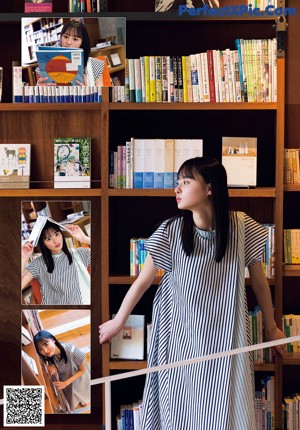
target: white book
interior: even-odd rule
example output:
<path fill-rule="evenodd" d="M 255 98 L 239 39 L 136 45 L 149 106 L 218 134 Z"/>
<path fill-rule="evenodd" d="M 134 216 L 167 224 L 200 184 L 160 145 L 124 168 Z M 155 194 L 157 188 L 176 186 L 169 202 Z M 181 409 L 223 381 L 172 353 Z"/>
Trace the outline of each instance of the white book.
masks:
<path fill-rule="evenodd" d="M 25 359 L 28 364 L 34 373 L 37 375 L 39 374 L 37 366 L 35 361 L 34 358 L 29 355 L 24 351 L 22 349 L 22 355 Z"/>
<path fill-rule="evenodd" d="M 145 315 L 130 315 L 124 325 L 119 334 L 112 338 L 111 343 L 111 358 L 113 359 L 144 360 L 144 339 L 145 319 Z"/>
<path fill-rule="evenodd" d="M 18 66 L 13 66 L 13 102 L 16 103 L 23 102 L 23 91 L 22 72 L 22 67 Z"/>
<path fill-rule="evenodd" d="M 32 341 L 31 335 L 30 334 L 26 328 L 23 325 L 21 329 L 22 331 L 22 343 L 23 345 L 27 345 L 31 343 Z"/>
<path fill-rule="evenodd" d="M 142 139 L 136 139 L 134 138 L 130 140 L 133 144 L 133 188 L 139 188 L 139 189 L 143 188 L 144 165 L 144 140 Z"/>
<path fill-rule="evenodd" d="M 164 139 L 155 139 L 154 142 L 154 188 L 158 189 L 163 188 L 164 188 L 164 148 L 165 142 L 164 144 Z"/>
<path fill-rule="evenodd" d="M 28 241 L 35 247 L 37 244 L 40 237 L 42 231 L 47 221 L 49 221 L 59 226 L 61 230 L 68 232 L 70 232 L 70 230 L 61 223 L 58 222 L 49 217 L 41 215 L 37 217 L 37 219 L 30 234 Z"/>
<path fill-rule="evenodd" d="M 126 142 L 126 174 L 125 172 L 126 178 L 126 188 L 128 189 L 132 189 L 133 187 L 133 145 L 131 141 L 127 141 L 129 142 Z"/>
<path fill-rule="evenodd" d="M 202 71 L 203 85 L 203 96 L 204 102 L 210 102 L 209 80 L 208 69 L 208 65 L 207 54 L 205 51 L 204 53 L 200 53 Z"/>
<path fill-rule="evenodd" d="M 143 188 L 148 189 L 153 189 L 154 187 L 154 155 L 155 151 L 154 146 L 154 140 L 152 139 L 145 139 L 144 142 L 144 152 L 143 150 L 144 158 L 144 167 L 143 184 Z"/>
<path fill-rule="evenodd" d="M 141 80 L 142 94 L 142 102 L 146 102 L 146 90 L 145 73 L 145 57 L 140 57 L 141 76 Z"/>
<path fill-rule="evenodd" d="M 177 177 L 178 171 L 182 163 L 182 139 L 174 139 L 174 150 L 173 148 L 174 154 L 174 163 L 173 161 L 174 173 L 173 175 L 174 187 L 177 183 Z"/>
<path fill-rule="evenodd" d="M 198 77 L 199 95 L 199 100 L 200 102 L 204 102 L 203 82 L 203 77 L 201 61 L 201 56 L 199 52 L 197 55 L 196 53 L 196 65 L 198 73 Z"/>
<path fill-rule="evenodd" d="M 228 186 L 239 187 L 243 187 L 256 186 L 257 180 L 257 137 L 222 137 L 222 163 L 226 169 Z"/>
<path fill-rule="evenodd" d="M 173 168 L 174 146 L 174 140 L 172 139 L 165 139 L 164 152 L 164 188 L 167 189 L 172 189 L 174 186 L 173 174 L 174 168 Z"/>
<path fill-rule="evenodd" d="M 197 65 L 196 59 L 196 55 L 193 55 L 193 54 L 189 56 L 190 58 L 191 79 L 192 88 L 193 102 L 200 102 L 199 85 L 199 79 Z"/>

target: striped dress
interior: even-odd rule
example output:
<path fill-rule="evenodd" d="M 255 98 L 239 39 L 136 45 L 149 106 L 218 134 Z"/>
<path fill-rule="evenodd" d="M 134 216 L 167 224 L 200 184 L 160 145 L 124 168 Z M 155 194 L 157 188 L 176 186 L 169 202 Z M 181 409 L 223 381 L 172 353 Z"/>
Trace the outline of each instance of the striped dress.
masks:
<path fill-rule="evenodd" d="M 54 363 L 57 369 L 60 381 L 65 381 L 74 375 L 78 370 L 80 365 L 84 361 L 87 370 L 82 376 L 66 387 L 63 391 L 72 411 L 76 408 L 79 403 L 90 403 L 90 376 L 89 367 L 85 360 L 85 354 L 78 348 L 72 344 L 66 343 L 62 344 L 66 352 L 67 360 L 66 364 L 63 359 L 59 359 L 54 355 Z"/>
<path fill-rule="evenodd" d="M 54 269 L 52 273 L 48 273 L 47 268 L 42 256 L 40 256 L 30 262 L 26 268 L 31 274 L 33 278 L 38 280 L 41 286 L 42 304 L 45 305 L 78 305 L 82 304 L 82 298 L 79 284 L 78 269 L 74 256 L 71 266 L 66 254 L 63 252 L 58 255 L 52 255 L 54 259 Z M 72 252 L 76 252 L 86 268 L 90 265 L 90 248 L 77 248 Z"/>
<path fill-rule="evenodd" d="M 244 213 L 232 212 L 230 219 L 230 232 L 226 254 L 220 263 L 216 263 L 214 259 L 215 243 L 214 239 L 215 233 L 195 229 L 194 236 L 195 248 L 190 256 L 185 255 L 181 242 L 182 218 L 176 219 L 167 226 L 165 221 L 147 242 L 147 247 L 156 267 L 166 271 L 156 293 L 153 308 L 153 327 L 148 365 L 153 366 L 190 359 L 249 345 L 249 324 L 244 281 L 245 266 L 257 263 L 261 258 L 267 234 L 265 229 Z M 253 372 L 250 354 L 242 354 L 147 375 L 143 404 L 142 430 L 255 430 Z"/>

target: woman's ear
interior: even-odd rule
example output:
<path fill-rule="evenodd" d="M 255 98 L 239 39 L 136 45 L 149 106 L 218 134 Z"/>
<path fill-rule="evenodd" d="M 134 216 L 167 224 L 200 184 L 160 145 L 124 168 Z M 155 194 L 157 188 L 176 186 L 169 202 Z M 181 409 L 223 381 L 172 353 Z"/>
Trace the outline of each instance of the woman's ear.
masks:
<path fill-rule="evenodd" d="M 209 184 L 211 183 L 207 184 L 207 195 L 212 195 L 211 184 Z"/>

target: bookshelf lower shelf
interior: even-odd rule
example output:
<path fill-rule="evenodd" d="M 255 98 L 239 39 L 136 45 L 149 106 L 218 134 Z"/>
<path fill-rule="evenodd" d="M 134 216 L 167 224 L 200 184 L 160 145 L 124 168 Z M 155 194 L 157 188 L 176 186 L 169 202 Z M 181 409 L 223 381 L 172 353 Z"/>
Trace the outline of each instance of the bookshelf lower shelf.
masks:
<path fill-rule="evenodd" d="M 110 370 L 136 370 L 143 369 L 148 366 L 146 361 L 119 361 L 121 360 L 116 361 L 112 360 L 111 362 L 110 360 L 109 366 Z M 254 363 L 254 370 L 257 371 L 275 371 L 275 364 L 273 363 Z M 300 353 L 299 355 L 299 365 L 300 363 Z"/>
<path fill-rule="evenodd" d="M 109 366 L 110 370 L 136 370 L 143 369 L 147 367 L 147 362 L 143 360 L 144 361 L 134 361 L 126 360 L 128 361 L 118 360 L 119 361 L 112 360 L 111 362 L 110 360 Z"/>

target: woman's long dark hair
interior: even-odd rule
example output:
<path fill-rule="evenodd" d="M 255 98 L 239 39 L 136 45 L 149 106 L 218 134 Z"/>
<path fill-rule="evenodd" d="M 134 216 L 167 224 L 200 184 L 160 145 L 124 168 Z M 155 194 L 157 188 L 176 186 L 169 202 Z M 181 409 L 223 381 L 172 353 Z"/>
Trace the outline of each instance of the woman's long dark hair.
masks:
<path fill-rule="evenodd" d="M 204 179 L 205 183 L 211 185 L 211 194 L 213 210 L 214 223 L 216 234 L 216 241 L 215 258 L 217 262 L 221 261 L 225 254 L 227 246 L 229 223 L 229 200 L 227 184 L 227 175 L 224 167 L 217 159 L 207 156 L 203 157 L 198 157 L 190 159 L 184 162 L 179 169 L 178 173 L 178 177 L 189 177 L 195 179 L 200 176 Z M 171 219 L 170 223 L 174 218 L 183 217 L 183 221 L 182 238 L 184 250 L 188 256 L 192 253 L 194 246 L 194 225 L 192 212 L 184 209 L 180 215 Z"/>
<path fill-rule="evenodd" d="M 84 67 L 86 67 L 88 59 L 90 55 L 91 47 L 90 43 L 90 39 L 86 28 L 82 22 L 74 19 L 73 19 L 69 21 L 64 25 L 60 34 L 61 38 L 63 34 L 67 32 L 71 34 L 74 34 L 74 36 L 78 37 L 83 40 L 82 41 L 80 48 L 82 48 L 84 52 Z"/>
<path fill-rule="evenodd" d="M 54 360 L 53 357 L 48 357 L 41 354 L 39 350 L 41 345 L 41 344 L 46 343 L 48 339 L 50 339 L 54 341 L 56 345 L 59 349 L 60 350 L 61 358 L 64 359 L 65 363 L 67 363 L 67 356 L 64 348 L 61 343 L 57 340 L 55 336 L 53 336 L 50 332 L 43 330 L 38 332 L 37 332 L 35 336 L 34 337 L 34 344 L 37 352 L 41 359 L 45 362 L 49 362 L 54 364 Z"/>
<path fill-rule="evenodd" d="M 63 242 L 62 251 L 67 255 L 69 262 L 71 265 L 73 261 L 72 256 L 68 248 L 64 237 L 61 230 L 58 225 L 51 222 L 52 221 L 47 221 L 41 233 L 38 243 L 41 252 L 45 263 L 46 264 L 48 273 L 52 273 L 54 269 L 54 260 L 51 252 L 46 246 L 44 243 L 45 238 L 46 238 L 49 231 L 55 232 L 60 232 L 62 235 Z"/>

